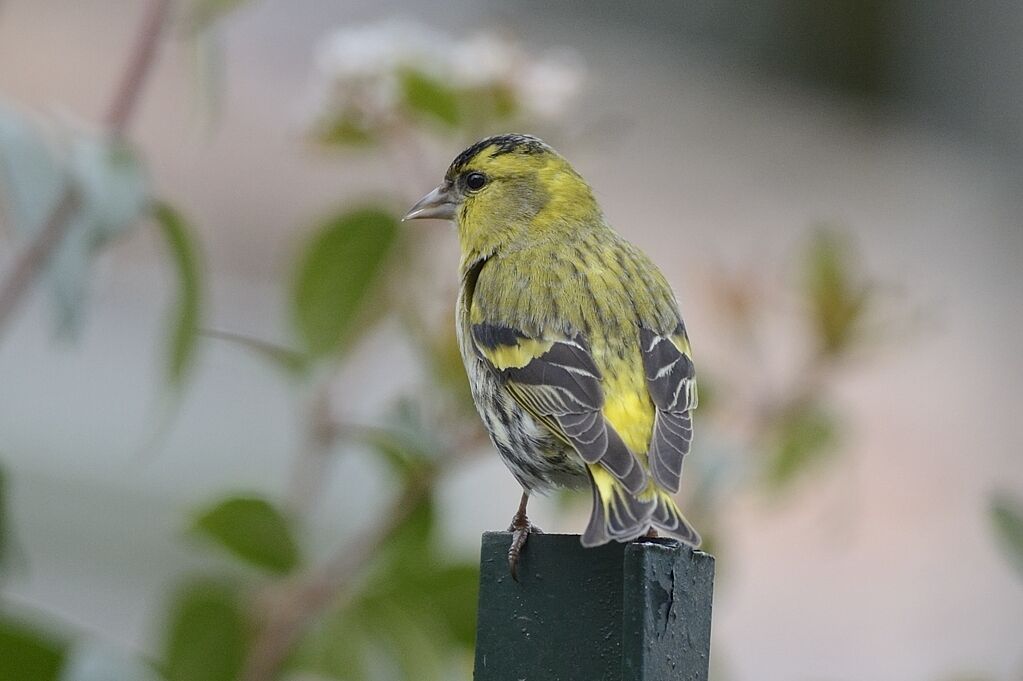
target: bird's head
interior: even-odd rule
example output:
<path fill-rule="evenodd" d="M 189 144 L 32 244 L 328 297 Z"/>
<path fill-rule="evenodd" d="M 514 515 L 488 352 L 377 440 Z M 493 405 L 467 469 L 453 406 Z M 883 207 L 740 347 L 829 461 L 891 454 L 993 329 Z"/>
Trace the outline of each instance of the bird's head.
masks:
<path fill-rule="evenodd" d="M 554 236 L 561 236 L 583 225 L 603 222 L 600 211 L 588 185 L 563 157 L 541 140 L 530 135 L 506 134 L 486 138 L 472 145 L 457 156 L 447 170 L 443 183 L 416 203 L 405 216 L 404 220 L 431 218 L 455 221 L 464 255 L 486 256 L 503 249 Z"/>

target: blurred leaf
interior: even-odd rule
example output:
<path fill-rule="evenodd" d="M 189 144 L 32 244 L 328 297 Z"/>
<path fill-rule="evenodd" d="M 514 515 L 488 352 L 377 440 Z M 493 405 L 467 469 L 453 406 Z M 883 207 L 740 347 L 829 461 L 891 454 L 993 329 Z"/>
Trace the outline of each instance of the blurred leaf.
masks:
<path fill-rule="evenodd" d="M 64 191 L 65 184 L 70 182 L 75 191 L 76 209 L 69 220 L 63 240 L 56 246 L 46 271 L 53 298 L 58 332 L 74 335 L 81 325 L 91 263 L 97 252 L 137 223 L 145 204 L 145 181 L 140 164 L 128 145 L 104 137 L 65 131 L 70 140 L 63 154 L 35 127 L 23 118 L 0 107 L 0 168 L 7 214 L 18 231 L 26 235 L 34 234 L 44 227 Z"/>
<path fill-rule="evenodd" d="M 246 621 L 238 595 L 234 589 L 218 582 L 204 581 L 186 585 L 175 595 L 166 633 L 163 671 L 167 681 L 235 681 L 241 669 L 247 646 Z"/>
<path fill-rule="evenodd" d="M 67 645 L 49 636 L 36 631 L 29 627 L 4 617 L 0 617 L 0 678 L 4 681 L 56 681 L 65 660 Z"/>
<path fill-rule="evenodd" d="M 195 523 L 195 531 L 214 540 L 237 557 L 253 565 L 278 573 L 286 573 L 294 569 L 299 563 L 299 550 L 287 518 L 266 500 L 256 497 L 235 497 L 220 502 L 201 513 Z"/>
<path fill-rule="evenodd" d="M 62 191 L 66 178 L 53 146 L 40 129 L 25 116 L 0 102 L 0 195 L 0 209 L 17 232 L 28 235 L 36 232 L 48 218 Z"/>
<path fill-rule="evenodd" d="M 419 71 L 409 69 L 400 73 L 401 85 L 405 103 L 413 111 L 434 119 L 452 128 L 457 126 L 461 119 L 457 93 L 451 88 Z"/>
<path fill-rule="evenodd" d="M 468 564 L 452 565 L 433 565 L 412 562 L 409 570 L 391 581 L 389 590 L 383 593 L 370 594 L 366 602 L 393 601 L 406 611 L 414 611 L 435 617 L 438 623 L 459 644 L 471 649 L 475 642 L 476 612 L 478 594 L 479 572 L 477 566 Z"/>
<path fill-rule="evenodd" d="M 300 259 L 292 297 L 293 317 L 301 337 L 312 355 L 321 356 L 342 350 L 355 334 L 358 313 L 369 296 L 395 241 L 398 223 L 393 215 L 381 209 L 368 208 L 335 216 L 318 230 Z"/>
<path fill-rule="evenodd" d="M 78 218 L 72 218 L 74 224 L 54 251 L 47 268 L 51 298 L 53 302 L 53 321 L 56 335 L 72 339 L 76 338 L 84 321 L 85 308 L 88 296 L 92 256 L 92 250 L 88 242 L 88 233 L 81 227 Z"/>
<path fill-rule="evenodd" d="M 87 223 L 90 245 L 98 248 L 121 236 L 136 223 L 147 207 L 147 184 L 142 163 L 131 146 L 122 140 L 109 138 L 102 135 L 79 135 L 73 140 L 70 151 L 69 164 L 81 202 L 80 213 Z"/>
<path fill-rule="evenodd" d="M 856 262 L 852 246 L 847 237 L 832 229 L 820 228 L 813 236 L 806 251 L 804 279 L 808 299 L 822 354 L 834 356 L 846 350 L 851 343 L 856 341 L 871 299 L 872 288 L 868 285 L 857 281 Z"/>
<path fill-rule="evenodd" d="M 137 224 L 146 207 L 146 183 L 141 163 L 127 143 L 102 136 L 79 135 L 73 139 L 69 151 L 68 168 L 77 198 L 77 210 L 71 218 L 66 235 L 57 248 L 49 264 L 48 272 L 55 303 L 57 328 L 60 333 L 74 337 L 79 331 L 83 318 L 91 264 L 97 253 Z"/>
<path fill-rule="evenodd" d="M 1014 567 L 1023 575 L 1023 505 L 1017 500 L 1012 499 L 1006 494 L 1000 493 L 991 496 L 989 512 L 994 531 L 1007 557 Z"/>
<path fill-rule="evenodd" d="M 308 367 L 308 357 L 299 351 L 266 341 L 230 332 L 208 329 L 200 331 L 202 335 L 235 344 L 251 352 L 289 375 L 297 375 L 303 373 Z"/>
<path fill-rule="evenodd" d="M 173 387 L 179 387 L 193 363 L 201 312 L 201 274 L 200 257 L 191 229 L 179 212 L 166 203 L 158 202 L 153 205 L 153 215 L 167 244 L 169 255 L 177 273 L 178 283 L 178 297 L 174 313 L 171 319 L 166 377 Z"/>
<path fill-rule="evenodd" d="M 801 403 L 787 410 L 774 425 L 772 436 L 772 450 L 768 459 L 766 473 L 768 482 L 777 487 L 781 487 L 793 481 L 798 475 L 819 462 L 835 451 L 838 439 L 838 428 L 832 416 L 820 407 L 809 403 Z"/>

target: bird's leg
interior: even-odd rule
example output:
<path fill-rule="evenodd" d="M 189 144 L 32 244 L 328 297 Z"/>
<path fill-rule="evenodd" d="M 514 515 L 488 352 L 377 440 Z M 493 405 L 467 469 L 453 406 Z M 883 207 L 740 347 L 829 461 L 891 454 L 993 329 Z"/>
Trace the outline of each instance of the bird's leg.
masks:
<path fill-rule="evenodd" d="M 517 571 L 517 566 L 519 558 L 530 533 L 543 533 L 540 529 L 529 521 L 526 511 L 529 498 L 529 492 L 524 490 L 522 494 L 518 509 L 507 531 L 514 533 L 508 553 L 508 561 L 511 575 L 514 580 L 518 582 Z"/>
<path fill-rule="evenodd" d="M 659 536 L 656 529 L 654 527 L 650 527 L 648 531 L 642 536 L 645 538 L 658 538 Z"/>

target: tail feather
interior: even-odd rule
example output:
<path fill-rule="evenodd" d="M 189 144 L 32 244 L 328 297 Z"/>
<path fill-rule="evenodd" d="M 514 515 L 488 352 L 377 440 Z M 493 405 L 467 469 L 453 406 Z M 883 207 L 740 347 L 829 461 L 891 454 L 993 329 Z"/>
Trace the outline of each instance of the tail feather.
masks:
<path fill-rule="evenodd" d="M 638 538 L 648 531 L 655 506 L 655 500 L 647 494 L 641 493 L 637 495 L 629 492 L 625 485 L 600 465 L 589 466 L 593 498 L 593 504 L 589 523 L 582 537 L 582 544 L 587 547 L 601 545 L 613 540 L 623 542 Z"/>
<path fill-rule="evenodd" d="M 651 524 L 657 529 L 695 548 L 701 544 L 701 537 L 681 512 L 675 501 L 667 492 L 659 491 L 656 500 L 656 504 L 650 519 Z"/>
<path fill-rule="evenodd" d="M 653 527 L 694 547 L 700 544 L 700 536 L 682 514 L 669 493 L 649 486 L 639 494 L 630 493 L 622 483 L 600 465 L 595 464 L 588 466 L 591 482 L 593 503 L 589 523 L 580 541 L 586 547 L 598 546 L 613 540 L 625 543 L 644 535 Z"/>

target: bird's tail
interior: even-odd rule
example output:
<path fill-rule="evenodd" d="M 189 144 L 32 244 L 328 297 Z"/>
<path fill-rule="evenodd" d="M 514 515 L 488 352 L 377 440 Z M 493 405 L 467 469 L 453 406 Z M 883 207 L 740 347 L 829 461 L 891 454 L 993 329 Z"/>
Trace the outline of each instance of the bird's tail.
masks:
<path fill-rule="evenodd" d="M 593 502 L 589 524 L 581 539 L 582 544 L 587 547 L 599 546 L 610 541 L 627 542 L 644 535 L 653 527 L 694 547 L 700 544 L 700 536 L 683 515 L 671 495 L 655 486 L 652 482 L 642 491 L 637 494 L 630 493 L 621 482 L 599 465 L 589 465 L 589 470 L 592 490 Z"/>
<path fill-rule="evenodd" d="M 695 548 L 700 546 L 702 540 L 699 534 L 682 513 L 672 496 L 667 491 L 659 490 L 656 493 L 656 504 L 650 519 L 650 524 L 658 530 L 679 540 Z"/>

